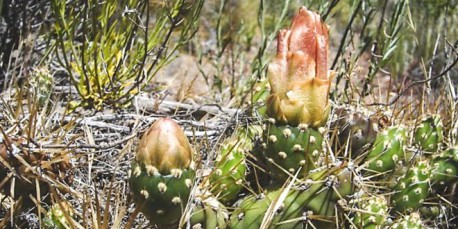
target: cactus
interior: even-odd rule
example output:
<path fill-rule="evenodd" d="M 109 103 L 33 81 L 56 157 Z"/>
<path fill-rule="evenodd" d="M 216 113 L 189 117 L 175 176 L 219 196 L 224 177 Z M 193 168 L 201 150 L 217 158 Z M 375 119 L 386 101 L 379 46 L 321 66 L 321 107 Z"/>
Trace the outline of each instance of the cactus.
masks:
<path fill-rule="evenodd" d="M 30 85 L 34 90 L 35 94 L 37 97 L 39 106 L 44 106 L 50 97 L 52 93 L 54 81 L 53 83 L 53 77 L 50 73 L 48 69 L 44 68 L 36 68 L 38 69 L 34 69 L 32 77 L 30 79 Z"/>
<path fill-rule="evenodd" d="M 409 215 L 403 216 L 395 221 L 391 228 L 394 229 L 419 229 L 423 228 L 423 225 L 420 216 L 420 214 L 416 212 L 414 212 Z"/>
<path fill-rule="evenodd" d="M 151 222 L 160 228 L 169 228 L 177 225 L 182 214 L 184 207 L 187 203 L 195 175 L 193 164 L 191 147 L 182 129 L 173 120 L 166 118 L 161 118 L 155 122 L 143 136 L 139 144 L 135 158 L 132 164 L 129 182 L 134 199 L 136 204 L 140 206 L 143 213 Z"/>
<path fill-rule="evenodd" d="M 195 229 L 199 228 L 206 229 L 214 229 L 216 228 L 221 229 L 225 229 L 227 225 L 228 216 L 229 216 L 228 212 L 225 206 L 220 203 L 216 198 L 211 196 L 209 196 L 202 198 L 197 198 L 195 207 L 192 212 L 190 219 L 190 224 L 191 228 Z"/>
<path fill-rule="evenodd" d="M 264 152 L 270 166 L 271 175 L 280 180 L 284 180 L 288 177 L 288 173 L 293 175 L 300 167 L 302 170 L 299 177 L 305 176 L 310 170 L 318 167 L 319 159 L 323 151 L 322 149 L 324 128 L 319 128 L 318 131 L 303 124 L 302 124 L 297 127 L 286 125 L 280 125 L 278 126 L 272 123 L 268 123 L 265 132 L 263 142 Z"/>
<path fill-rule="evenodd" d="M 445 151 L 441 153 L 436 157 L 432 161 L 432 171 L 431 182 L 435 185 L 443 186 L 447 184 L 450 184 L 458 180 L 458 148 L 453 148 Z"/>
<path fill-rule="evenodd" d="M 389 171 L 394 169 L 397 163 L 404 158 L 404 148 L 406 140 L 406 132 L 405 128 L 401 127 L 391 127 L 379 134 L 377 136 L 373 146 L 368 154 L 365 159 L 365 163 L 367 163 L 367 169 L 370 171 L 381 172 L 381 173 Z"/>
<path fill-rule="evenodd" d="M 62 201 L 59 206 L 59 203 L 52 205 L 51 209 L 47 212 L 46 216 L 43 220 L 43 223 L 42 228 L 49 229 L 62 229 L 71 228 L 72 224 L 68 222 L 66 216 L 72 218 L 73 214 L 71 206 L 68 202 Z M 60 207 L 62 205 L 63 209 Z"/>
<path fill-rule="evenodd" d="M 351 172 L 345 168 L 336 168 L 338 167 L 318 172 L 310 175 L 306 181 L 302 181 L 298 188 L 293 188 L 289 190 L 280 189 L 273 191 L 267 191 L 259 195 L 251 195 L 237 203 L 236 209 L 232 214 L 229 224 L 229 228 L 254 228 L 260 228 L 262 224 L 270 224 L 272 228 L 296 228 L 308 222 L 308 218 L 315 218 L 312 223 L 319 228 L 333 226 L 332 218 L 335 214 L 335 207 L 336 201 L 350 194 L 352 190 Z M 275 206 L 280 206 L 276 209 L 271 222 L 266 222 L 265 219 L 270 207 Z M 285 199 L 281 197 L 286 194 Z"/>
<path fill-rule="evenodd" d="M 417 127 L 414 134 L 414 140 L 415 144 L 425 151 L 430 152 L 436 152 L 439 148 L 442 143 L 443 139 L 443 130 L 441 119 L 437 116 L 429 117 L 424 119 Z"/>
<path fill-rule="evenodd" d="M 360 210 L 356 212 L 355 218 L 353 220 L 353 224 L 358 228 L 370 229 L 383 228 L 384 224 L 385 224 L 388 217 L 388 204 L 384 196 L 372 196 L 365 199 L 362 199 L 360 203 Z"/>
<path fill-rule="evenodd" d="M 220 155 L 216 159 L 215 166 L 215 170 L 212 174 L 210 183 L 212 184 L 211 190 L 219 199 L 221 201 L 225 203 L 229 202 L 235 199 L 243 187 L 243 181 L 245 178 L 247 168 L 246 165 L 246 153 L 250 151 L 253 146 L 251 139 L 245 134 L 241 133 L 241 131 L 237 131 L 233 137 L 226 140 L 222 143 Z"/>
<path fill-rule="evenodd" d="M 431 170 L 430 166 L 427 161 L 421 161 L 416 165 L 415 165 L 408 170 L 404 177 L 401 178 L 397 184 L 394 189 L 394 193 L 392 197 L 392 201 L 394 205 L 395 210 L 402 212 L 415 210 L 420 207 L 425 199 L 429 194 Z"/>

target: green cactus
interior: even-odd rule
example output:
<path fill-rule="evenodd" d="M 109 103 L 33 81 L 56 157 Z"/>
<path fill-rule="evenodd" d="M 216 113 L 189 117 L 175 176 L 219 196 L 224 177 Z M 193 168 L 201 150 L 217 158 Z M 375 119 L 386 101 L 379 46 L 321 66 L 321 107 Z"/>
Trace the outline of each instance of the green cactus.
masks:
<path fill-rule="evenodd" d="M 72 224 L 68 222 L 66 216 L 71 218 L 73 216 L 73 212 L 70 210 L 73 208 L 71 208 L 69 203 L 64 201 L 60 203 L 62 205 L 63 209 L 62 209 L 58 203 L 54 204 L 43 219 L 42 226 L 42 228 L 47 229 L 62 229 L 71 228 Z"/>
<path fill-rule="evenodd" d="M 370 229 L 375 229 L 384 228 L 385 224 L 388 217 L 388 204 L 384 196 L 372 196 L 361 200 L 360 205 L 360 210 L 356 212 L 355 218 L 353 219 L 353 223 L 357 228 Z"/>
<path fill-rule="evenodd" d="M 220 151 L 222 152 L 218 156 L 215 163 L 215 170 L 212 174 L 210 180 L 212 193 L 218 196 L 219 200 L 225 203 L 229 202 L 235 199 L 243 187 L 243 182 L 245 178 L 247 169 L 246 160 L 246 153 L 252 149 L 253 145 L 252 141 L 244 134 L 240 133 L 240 131 L 236 131 L 236 133 L 233 137 L 228 139 L 223 142 Z"/>
<path fill-rule="evenodd" d="M 284 180 L 289 177 L 289 174 L 294 174 L 300 167 L 302 169 L 299 177 L 305 176 L 310 170 L 318 167 L 320 156 L 322 157 L 323 150 L 322 149 L 324 128 L 320 128 L 316 130 L 304 124 L 295 127 L 287 125 L 276 125 L 269 122 L 267 125 L 264 135 L 262 144 L 264 149 L 265 154 L 272 176 L 277 179 Z"/>
<path fill-rule="evenodd" d="M 386 130 L 378 134 L 372 148 L 366 158 L 364 162 L 368 164 L 366 168 L 370 171 L 383 173 L 394 169 L 397 163 L 405 157 L 404 152 L 404 145 L 406 141 L 406 132 L 405 128 L 401 127 L 391 127 Z"/>
<path fill-rule="evenodd" d="M 445 151 L 441 153 L 436 157 L 432 159 L 432 172 L 431 181 L 433 185 L 437 185 L 441 186 L 452 183 L 458 180 L 458 148 L 453 148 Z"/>
<path fill-rule="evenodd" d="M 397 184 L 394 189 L 394 193 L 392 197 L 392 201 L 394 205 L 394 209 L 397 211 L 402 212 L 415 210 L 420 207 L 425 199 L 429 194 L 431 171 L 430 166 L 427 161 L 421 161 L 416 165 L 415 165 L 409 169 L 405 175 L 401 178 Z"/>
<path fill-rule="evenodd" d="M 38 69 L 34 69 L 32 77 L 30 79 L 30 84 L 33 89 L 34 87 L 34 90 L 38 99 L 38 103 L 40 106 L 44 106 L 51 95 L 53 90 L 53 77 L 49 70 L 45 68 L 36 68 Z"/>
<path fill-rule="evenodd" d="M 140 206 L 143 213 L 153 224 L 160 228 L 166 228 L 175 227 L 179 221 L 189 197 L 195 175 L 192 158 L 192 151 L 188 141 L 181 128 L 171 119 L 163 118 L 156 121 L 151 127 L 143 136 L 140 142 L 135 159 L 132 164 L 129 182 L 135 202 Z"/>
<path fill-rule="evenodd" d="M 422 219 L 421 221 L 420 214 L 416 212 L 414 212 L 409 215 L 403 216 L 395 221 L 391 228 L 394 229 L 419 229 L 423 228 Z"/>
<path fill-rule="evenodd" d="M 424 119 L 417 127 L 414 134 L 414 140 L 415 144 L 425 151 L 430 152 L 436 152 L 439 148 L 443 141 L 443 128 L 442 123 L 438 115 L 437 116 L 429 117 Z"/>
<path fill-rule="evenodd" d="M 335 215 L 335 205 L 337 200 L 345 197 L 352 192 L 351 173 L 348 169 L 331 168 L 331 169 L 311 174 L 306 181 L 304 181 L 298 186 L 304 188 L 293 188 L 289 190 L 280 189 L 275 191 L 268 192 L 255 196 L 253 195 L 249 196 L 238 203 L 236 209 L 233 213 L 230 220 L 229 227 L 236 229 L 246 228 L 251 229 L 259 228 L 264 224 L 270 224 L 270 228 L 294 228 L 299 227 L 308 222 L 309 219 L 314 218 L 311 222 L 318 228 L 330 227 L 334 224 L 332 219 Z M 264 222 L 267 213 L 275 205 L 280 206 L 276 210 L 270 223 Z"/>
<path fill-rule="evenodd" d="M 227 222 L 229 214 L 225 206 L 220 203 L 215 197 L 210 196 L 203 199 L 198 198 L 196 205 L 192 212 L 190 219 L 191 228 L 212 229 L 218 228 L 219 229 L 225 229 L 227 226 Z"/>

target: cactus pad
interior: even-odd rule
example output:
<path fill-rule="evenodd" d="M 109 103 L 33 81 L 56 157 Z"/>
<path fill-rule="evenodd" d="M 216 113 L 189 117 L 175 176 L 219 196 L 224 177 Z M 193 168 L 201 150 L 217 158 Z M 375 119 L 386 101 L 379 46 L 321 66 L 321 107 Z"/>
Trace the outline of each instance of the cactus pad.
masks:
<path fill-rule="evenodd" d="M 443 140 L 443 130 L 442 123 L 439 117 L 435 116 L 436 117 L 429 117 L 423 120 L 418 126 L 415 131 L 414 136 L 414 140 L 415 144 L 419 146 L 423 150 L 430 152 L 436 152 L 439 148 Z"/>
<path fill-rule="evenodd" d="M 219 200 L 223 202 L 229 202 L 236 198 L 238 193 L 240 192 L 243 187 L 243 181 L 245 178 L 247 168 L 245 160 L 246 152 L 251 150 L 253 142 L 245 137 L 237 135 L 227 140 L 222 144 L 220 152 L 216 160 L 215 170 L 211 175 L 212 193 L 218 196 Z"/>
<path fill-rule="evenodd" d="M 324 127 L 316 130 L 306 125 L 299 125 L 298 127 L 294 127 L 287 125 L 278 126 L 272 123 L 268 124 L 264 134 L 263 143 L 264 151 L 273 176 L 278 179 L 284 179 L 288 177 L 287 171 L 290 174 L 294 174 L 300 168 L 302 169 L 299 177 L 302 177 L 307 174 L 310 170 L 318 167 L 319 160 L 322 155 L 322 148 Z"/>
<path fill-rule="evenodd" d="M 406 141 L 406 132 L 405 128 L 401 127 L 392 127 L 378 134 L 371 150 L 367 156 L 365 161 L 368 163 L 367 169 L 370 171 L 381 172 L 386 172 L 394 169 L 399 160 L 402 160 L 404 157 L 404 145 Z"/>
<path fill-rule="evenodd" d="M 429 194 L 430 181 L 431 169 L 427 161 L 420 161 L 418 164 L 410 168 L 405 176 L 401 178 L 397 184 L 394 189 L 394 193 L 392 197 L 392 201 L 395 206 L 395 210 L 402 212 L 414 210 L 421 206 L 421 205 L 425 199 Z"/>

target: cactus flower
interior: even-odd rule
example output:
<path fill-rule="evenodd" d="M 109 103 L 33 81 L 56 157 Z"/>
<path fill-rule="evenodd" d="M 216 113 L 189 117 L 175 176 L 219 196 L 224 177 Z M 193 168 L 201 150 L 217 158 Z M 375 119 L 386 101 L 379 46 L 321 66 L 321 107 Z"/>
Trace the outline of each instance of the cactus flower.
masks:
<path fill-rule="evenodd" d="M 171 119 L 167 118 L 161 118 L 156 121 L 142 137 L 137 150 L 136 161 L 143 164 L 147 169 L 157 171 L 164 175 L 168 174 L 175 169 L 184 169 L 189 167 L 192 161 L 192 152 L 190 144 L 181 127 Z"/>
<path fill-rule="evenodd" d="M 292 125 L 305 124 L 316 127 L 321 126 L 326 122 L 330 109 L 330 105 L 328 101 L 330 85 L 334 72 L 328 70 L 327 58 L 328 46 L 328 26 L 322 22 L 319 15 L 302 6 L 298 13 L 293 20 L 291 29 L 284 29 L 279 32 L 277 40 L 277 55 L 273 61 L 268 65 L 268 76 L 271 87 L 271 93 L 267 100 L 267 112 L 270 117 L 274 118 L 281 123 L 286 123 Z"/>

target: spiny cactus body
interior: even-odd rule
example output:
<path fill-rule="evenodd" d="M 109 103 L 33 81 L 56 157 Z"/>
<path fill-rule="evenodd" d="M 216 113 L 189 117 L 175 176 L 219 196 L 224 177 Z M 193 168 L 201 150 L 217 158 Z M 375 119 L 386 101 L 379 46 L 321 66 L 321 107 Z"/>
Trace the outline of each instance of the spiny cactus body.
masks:
<path fill-rule="evenodd" d="M 369 171 L 382 172 L 386 172 L 394 169 L 396 165 L 400 160 L 404 159 L 404 148 L 406 140 L 406 132 L 405 128 L 401 127 L 392 127 L 378 134 L 373 146 L 366 158 L 365 161 L 368 164 L 367 168 Z"/>
<path fill-rule="evenodd" d="M 264 133 L 263 144 L 265 155 L 270 166 L 272 176 L 278 179 L 283 180 L 288 177 L 288 173 L 294 175 L 297 170 L 301 168 L 301 172 L 299 176 L 300 178 L 307 174 L 310 170 L 318 167 L 319 159 L 323 151 L 323 138 L 324 128 L 316 130 L 304 124 L 297 127 L 286 125 L 277 125 L 269 123 Z"/>
<path fill-rule="evenodd" d="M 423 228 L 422 222 L 420 217 L 419 213 L 415 212 L 408 215 L 403 216 L 395 221 L 391 228 L 394 229 L 419 229 Z"/>
<path fill-rule="evenodd" d="M 441 186 L 452 183 L 458 180 L 458 148 L 453 148 L 445 151 L 441 153 L 436 157 L 432 161 L 432 175 L 431 180 L 433 185 L 437 185 Z"/>
<path fill-rule="evenodd" d="M 210 196 L 203 199 L 198 198 L 196 201 L 196 205 L 192 212 L 190 219 L 191 228 L 196 229 L 198 228 L 203 229 L 214 229 L 216 228 L 221 229 L 225 229 L 227 226 L 227 222 L 229 214 L 225 206 L 218 201 L 215 197 Z"/>
<path fill-rule="evenodd" d="M 389 215 L 388 212 L 388 204 L 384 196 L 373 196 L 361 200 L 359 204 L 360 206 L 359 210 L 356 213 L 353 223 L 357 228 L 372 229 L 382 229 Z"/>
<path fill-rule="evenodd" d="M 263 224 L 267 214 L 272 205 L 278 205 L 279 207 L 272 217 L 269 228 L 300 228 L 307 223 L 312 223 L 319 228 L 325 228 L 332 227 L 336 201 L 345 197 L 352 192 L 351 175 L 350 171 L 346 169 L 334 169 L 330 169 L 331 174 L 327 171 L 323 171 L 310 175 L 308 180 L 302 183 L 301 188 L 293 188 L 288 191 L 281 189 L 254 196 L 249 196 L 238 203 L 236 208 L 231 217 L 230 224 L 230 228 L 240 229 L 243 228 L 259 228 Z M 282 202 L 278 202 L 285 194 L 286 196 Z M 308 217 L 315 218 L 310 222 Z"/>
<path fill-rule="evenodd" d="M 160 228 L 168 228 L 176 226 L 181 216 L 188 199 L 195 175 L 192 158 L 192 151 L 188 141 L 181 128 L 171 119 L 163 118 L 156 121 L 143 136 L 139 144 L 135 159 L 132 164 L 129 182 L 134 199 L 141 208 L 143 213 L 151 222 Z"/>
<path fill-rule="evenodd" d="M 392 201 L 394 204 L 395 210 L 402 212 L 415 210 L 421 206 L 425 199 L 429 194 L 430 182 L 431 170 L 430 166 L 427 161 L 421 161 L 416 165 L 415 165 L 408 170 L 404 177 L 401 178 L 397 184 L 394 189 L 394 193 L 392 197 Z"/>
<path fill-rule="evenodd" d="M 221 144 L 220 155 L 216 158 L 215 170 L 210 177 L 212 186 L 211 191 L 218 196 L 219 200 L 225 203 L 229 202 L 235 199 L 243 187 L 243 181 L 245 178 L 247 168 L 246 161 L 246 153 L 250 151 L 253 146 L 252 141 L 245 136 L 243 136 L 237 134 L 232 138 L 228 139 Z"/>
<path fill-rule="evenodd" d="M 415 144 L 425 151 L 430 152 L 436 152 L 439 148 L 442 143 L 443 139 L 443 128 L 441 120 L 437 115 L 433 117 L 429 117 L 423 120 L 418 126 L 415 131 L 414 136 L 414 140 Z"/>

